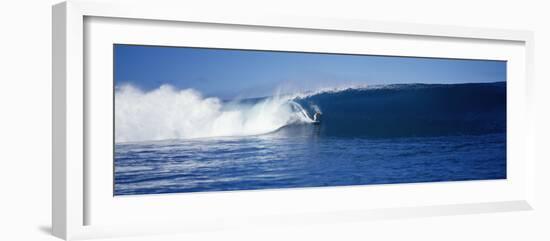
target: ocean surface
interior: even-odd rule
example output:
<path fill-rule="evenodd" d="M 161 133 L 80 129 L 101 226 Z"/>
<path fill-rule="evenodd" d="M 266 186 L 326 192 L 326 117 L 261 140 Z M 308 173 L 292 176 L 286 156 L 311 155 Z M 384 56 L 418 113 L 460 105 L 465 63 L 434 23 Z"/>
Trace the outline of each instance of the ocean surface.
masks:
<path fill-rule="evenodd" d="M 152 111 L 127 109 L 136 100 L 151 99 L 159 93 L 117 93 L 115 100 L 115 114 L 124 113 L 115 118 L 115 131 L 114 194 L 121 195 L 263 189 L 428 182 L 501 179 L 506 179 L 506 82 L 481 84 L 462 84 L 442 85 L 412 84 L 332 89 L 281 97 L 271 97 L 233 101 L 224 101 L 202 97 L 191 92 L 161 89 L 164 100 L 174 94 L 174 101 L 183 101 L 181 106 L 172 107 L 184 112 L 185 123 L 175 115 L 163 116 L 163 113 L 173 113 L 173 108 L 156 114 L 159 120 L 154 129 L 136 129 L 132 121 Z M 191 98 L 201 106 L 201 115 L 195 108 L 186 113 Z M 312 117 L 315 112 L 322 113 L 320 125 L 313 123 Z"/>

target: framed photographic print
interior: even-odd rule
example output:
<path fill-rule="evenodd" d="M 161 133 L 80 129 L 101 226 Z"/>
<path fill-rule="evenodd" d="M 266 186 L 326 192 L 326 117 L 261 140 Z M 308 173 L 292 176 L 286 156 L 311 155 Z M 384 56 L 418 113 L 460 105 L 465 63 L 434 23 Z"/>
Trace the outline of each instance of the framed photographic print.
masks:
<path fill-rule="evenodd" d="M 53 116 L 54 120 L 53 173 L 53 228 L 55 236 L 70 239 L 207 230 L 238 226 L 277 225 L 458 214 L 531 209 L 534 168 L 529 106 L 532 59 L 532 33 L 525 31 L 500 30 L 333 19 L 317 19 L 263 15 L 239 16 L 212 16 L 184 8 L 184 4 L 126 3 L 101 3 L 85 1 L 69 1 L 53 7 Z M 153 13 L 146 9 L 159 8 Z"/>
<path fill-rule="evenodd" d="M 114 130 L 115 134 L 114 195 L 123 195 L 310 187 L 450 181 L 506 179 L 506 60 L 477 60 L 296 52 L 114 44 Z"/>

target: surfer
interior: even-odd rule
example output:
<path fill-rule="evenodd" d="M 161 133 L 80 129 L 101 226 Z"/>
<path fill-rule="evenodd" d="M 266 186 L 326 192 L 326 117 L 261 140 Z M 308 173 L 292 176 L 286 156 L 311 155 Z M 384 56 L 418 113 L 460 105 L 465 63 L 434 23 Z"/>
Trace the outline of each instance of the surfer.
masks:
<path fill-rule="evenodd" d="M 318 111 L 314 114 L 313 119 L 313 123 L 316 124 L 320 124 L 321 113 Z"/>

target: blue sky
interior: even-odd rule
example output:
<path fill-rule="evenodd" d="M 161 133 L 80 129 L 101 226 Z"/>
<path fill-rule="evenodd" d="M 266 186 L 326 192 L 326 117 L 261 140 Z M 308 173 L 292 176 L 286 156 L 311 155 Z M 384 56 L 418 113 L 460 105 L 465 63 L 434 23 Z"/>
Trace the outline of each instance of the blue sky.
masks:
<path fill-rule="evenodd" d="M 163 84 L 169 84 L 179 89 L 193 88 L 208 96 L 214 96 L 226 99 L 255 97 L 272 95 L 277 89 L 286 92 L 315 89 L 325 87 L 365 84 L 371 85 L 405 83 L 472 83 L 506 81 L 506 62 L 502 61 L 423 58 L 306 53 L 194 48 L 126 45 L 115 44 L 114 48 L 115 60 L 115 86 L 130 84 L 146 91 L 157 88 Z"/>

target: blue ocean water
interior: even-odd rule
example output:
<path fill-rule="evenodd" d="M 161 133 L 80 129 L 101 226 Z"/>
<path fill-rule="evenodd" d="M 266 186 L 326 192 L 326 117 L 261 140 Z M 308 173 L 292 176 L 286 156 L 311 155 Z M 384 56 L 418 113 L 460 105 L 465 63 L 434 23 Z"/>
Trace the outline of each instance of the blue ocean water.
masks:
<path fill-rule="evenodd" d="M 256 135 L 176 139 L 152 141 L 122 142 L 115 145 L 114 175 L 115 179 L 115 195 L 241 190 L 305 187 L 405 183 L 497 179 L 506 179 L 506 83 L 500 82 L 484 84 L 425 85 L 419 84 L 385 86 L 374 88 L 354 88 L 314 93 L 293 98 L 307 113 L 322 112 L 321 124 L 294 122 L 268 133 Z M 257 102 L 262 100 L 258 99 L 247 102 Z"/>

